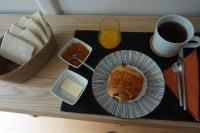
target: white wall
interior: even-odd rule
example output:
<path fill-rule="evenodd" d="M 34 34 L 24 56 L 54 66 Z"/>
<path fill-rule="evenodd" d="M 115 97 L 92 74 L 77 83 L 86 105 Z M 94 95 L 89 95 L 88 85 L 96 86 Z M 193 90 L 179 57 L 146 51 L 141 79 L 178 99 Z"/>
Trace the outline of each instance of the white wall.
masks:
<path fill-rule="evenodd" d="M 63 12 L 67 14 L 103 14 L 136 15 L 159 15 L 172 14 L 174 13 L 187 16 L 189 15 L 192 16 L 200 16 L 200 0 L 58 0 L 60 6 Z M 0 0 L 0 13 L 27 13 L 34 12 L 40 8 L 37 5 L 36 0 Z"/>
<path fill-rule="evenodd" d="M 40 9 L 39 8 L 36 2 L 36 0 L 0 0 L 0 13 L 31 13 L 36 11 Z"/>
<path fill-rule="evenodd" d="M 136 15 L 161 15 L 175 13 L 185 15 L 191 15 L 200 16 L 200 0 L 58 0 L 60 3 L 61 8 L 65 13 L 74 14 L 117 14 Z"/>

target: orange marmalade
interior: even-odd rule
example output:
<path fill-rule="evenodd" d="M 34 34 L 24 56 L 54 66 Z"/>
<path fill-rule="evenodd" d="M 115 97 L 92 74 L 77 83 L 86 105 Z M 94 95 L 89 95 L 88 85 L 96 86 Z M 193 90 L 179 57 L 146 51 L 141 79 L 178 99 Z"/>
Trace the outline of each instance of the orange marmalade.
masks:
<path fill-rule="evenodd" d="M 87 56 L 89 54 L 89 50 L 83 45 L 80 43 L 75 43 L 71 45 L 64 53 L 62 57 L 67 61 L 73 65 L 76 66 L 78 66 L 82 63 L 76 59 L 75 59 L 71 56 L 74 54 L 76 54 L 76 57 L 83 61 Z"/>

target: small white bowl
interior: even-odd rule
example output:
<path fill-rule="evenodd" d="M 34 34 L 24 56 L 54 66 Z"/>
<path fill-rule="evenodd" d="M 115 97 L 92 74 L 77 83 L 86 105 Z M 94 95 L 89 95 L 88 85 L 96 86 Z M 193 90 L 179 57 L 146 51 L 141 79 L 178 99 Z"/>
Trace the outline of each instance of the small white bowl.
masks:
<path fill-rule="evenodd" d="M 78 68 L 82 65 L 83 61 L 84 63 L 87 58 L 88 58 L 92 51 L 92 47 L 89 46 L 89 45 L 82 41 L 76 38 L 73 38 L 69 40 L 59 52 L 58 55 L 59 58 L 66 63 L 76 68 Z M 87 48 L 89 52 L 85 59 L 81 62 L 79 66 L 75 66 L 64 59 L 62 56 L 67 49 L 73 44 L 75 43 L 80 43 Z"/>
<path fill-rule="evenodd" d="M 60 99 L 67 103 L 71 105 L 74 105 L 79 99 L 83 93 L 88 83 L 88 80 L 82 76 L 74 72 L 67 69 L 63 71 L 58 78 L 54 83 L 51 90 L 52 94 L 53 94 Z M 68 79 L 66 78 L 70 79 L 75 82 L 82 86 L 83 86 L 83 88 L 80 93 L 80 94 L 77 98 L 73 96 L 65 91 L 64 92 L 61 88 L 61 86 L 65 79 Z"/>

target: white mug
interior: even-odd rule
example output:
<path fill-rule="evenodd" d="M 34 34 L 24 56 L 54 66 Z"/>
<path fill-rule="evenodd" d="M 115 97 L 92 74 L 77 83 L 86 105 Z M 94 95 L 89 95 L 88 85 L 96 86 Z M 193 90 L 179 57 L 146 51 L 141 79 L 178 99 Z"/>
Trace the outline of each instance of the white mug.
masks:
<path fill-rule="evenodd" d="M 194 29 L 192 24 L 187 18 L 177 15 L 168 15 L 161 17 L 157 22 L 155 28 L 155 29 L 151 42 L 151 48 L 153 52 L 160 56 L 165 57 L 171 57 L 177 55 L 181 47 L 188 48 L 195 48 L 200 46 L 200 37 L 196 36 L 194 36 Z M 160 34 L 158 29 L 159 29 L 162 24 L 166 23 L 168 22 L 172 22 L 178 24 L 183 28 L 184 28 L 186 32 L 186 36 L 183 42 L 173 42 L 169 40 L 168 40 L 162 35 Z M 191 43 L 188 41 L 195 41 L 195 43 Z M 178 34 L 174 33 L 174 37 L 175 36 Z"/>

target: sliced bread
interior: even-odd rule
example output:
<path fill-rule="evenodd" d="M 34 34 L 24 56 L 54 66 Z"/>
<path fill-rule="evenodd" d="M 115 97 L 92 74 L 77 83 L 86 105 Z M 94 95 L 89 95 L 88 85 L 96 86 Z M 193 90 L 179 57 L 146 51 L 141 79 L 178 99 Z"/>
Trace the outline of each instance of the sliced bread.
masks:
<path fill-rule="evenodd" d="M 27 22 L 29 18 L 27 16 L 23 16 L 19 21 L 18 23 L 19 25 L 23 25 Z"/>
<path fill-rule="evenodd" d="M 22 65 L 30 60 L 34 51 L 35 48 L 32 45 L 25 41 L 7 32 L 4 35 L 0 49 L 0 55 L 20 65 Z"/>
<path fill-rule="evenodd" d="M 46 21 L 45 20 L 45 19 L 42 13 L 38 11 L 39 12 L 34 13 L 32 16 L 33 20 L 35 20 L 42 28 L 43 26 L 43 28 L 45 31 L 47 35 L 47 36 L 49 40 L 51 32 L 49 27 Z"/>
<path fill-rule="evenodd" d="M 38 53 L 43 47 L 44 45 L 41 41 L 31 30 L 27 29 L 24 30 L 18 34 L 18 38 L 19 37 L 25 40 L 31 44 L 35 46 L 35 48 L 34 55 Z"/>
<path fill-rule="evenodd" d="M 24 29 L 17 24 L 12 24 L 10 30 L 9 28 L 9 32 L 13 34 L 13 35 L 17 35 L 24 30 Z"/>
<path fill-rule="evenodd" d="M 29 19 L 22 25 L 19 25 L 26 28 L 28 28 L 32 31 L 37 35 L 38 35 L 38 36 L 45 45 L 48 41 L 48 38 L 45 32 L 41 26 L 31 18 Z"/>

